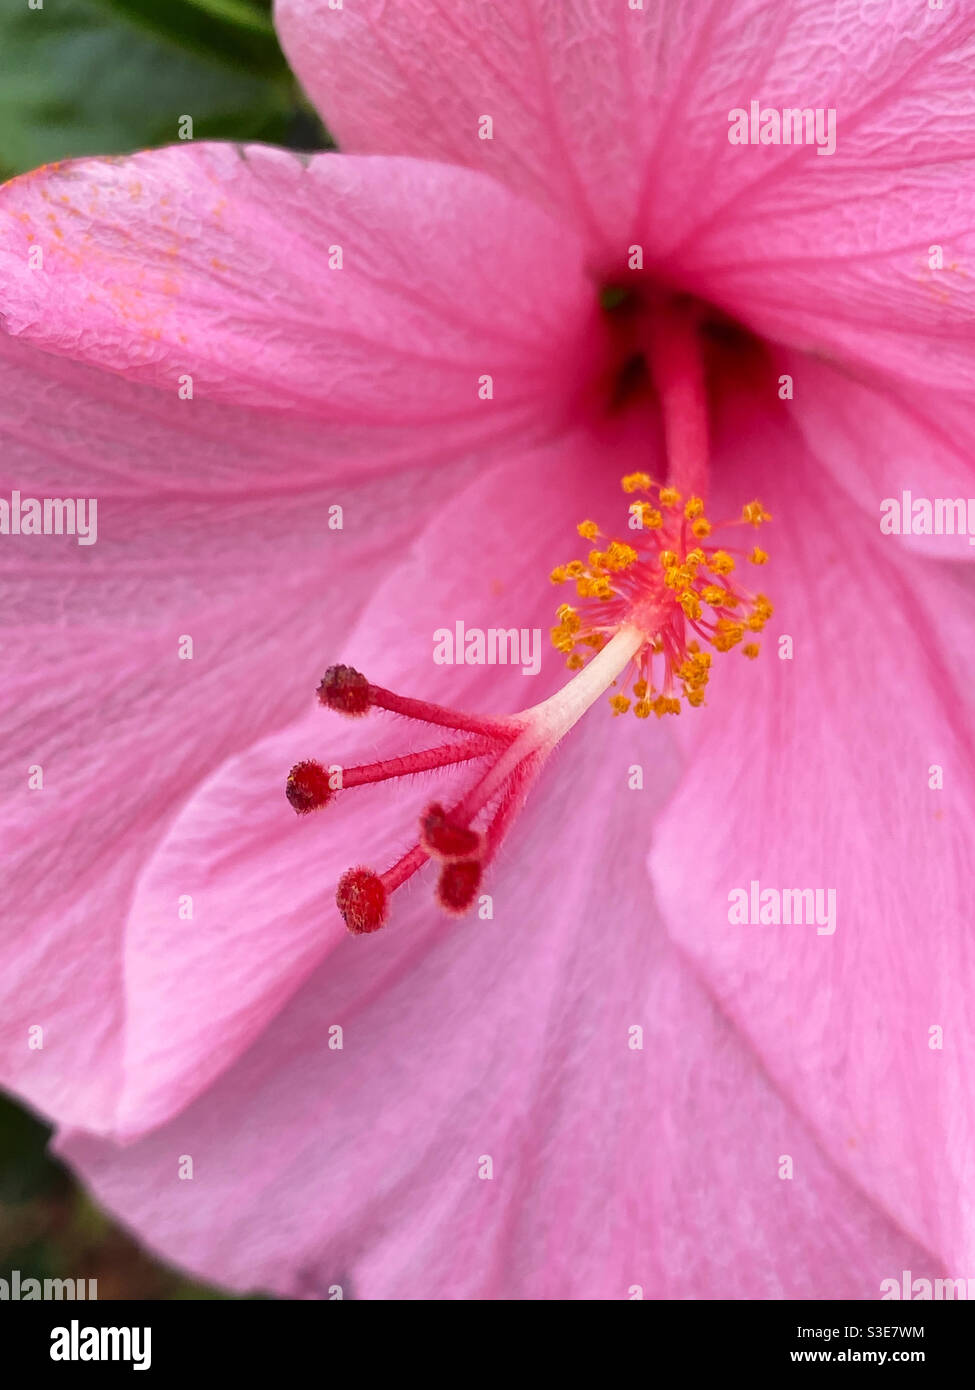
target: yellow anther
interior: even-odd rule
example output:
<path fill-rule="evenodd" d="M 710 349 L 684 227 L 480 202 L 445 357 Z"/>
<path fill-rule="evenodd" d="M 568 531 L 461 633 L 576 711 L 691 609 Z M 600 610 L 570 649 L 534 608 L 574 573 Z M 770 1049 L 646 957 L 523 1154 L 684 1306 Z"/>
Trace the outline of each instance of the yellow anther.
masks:
<path fill-rule="evenodd" d="M 608 694 L 614 716 L 630 712 L 639 719 L 679 714 L 685 705 L 694 709 L 705 704 L 714 652 L 724 653 L 740 646 L 746 658 L 755 659 L 761 650 L 756 639 L 773 613 L 772 604 L 763 593 L 753 597 L 735 582 L 736 560 L 729 551 L 711 548 L 712 525 L 705 513 L 704 500 L 695 494 L 684 499 L 676 487 L 658 485 L 647 472 L 628 473 L 621 481 L 624 493 L 646 491 L 652 499 L 629 502 L 630 530 L 656 532 L 641 538 L 632 533 L 631 542 L 609 539 L 589 517 L 577 524 L 578 534 L 592 545 L 585 559 L 569 561 L 550 572 L 553 583 L 573 581 L 581 599 L 595 600 L 598 606 L 579 609 L 572 603 L 560 604 L 550 634 L 554 646 L 564 655 L 570 671 L 579 671 L 595 652 L 601 651 L 623 623 L 633 623 L 643 631 L 643 643 L 633 661 L 633 683 L 627 694 Z M 756 526 L 772 518 L 758 499 L 742 507 L 742 521 Z M 741 558 L 762 566 L 770 556 L 757 545 L 744 548 Z"/>
<path fill-rule="evenodd" d="M 712 572 L 718 574 L 729 574 L 735 569 L 735 562 L 732 556 L 725 551 L 719 549 L 711 555 L 707 562 L 707 568 Z"/>
<path fill-rule="evenodd" d="M 772 519 L 770 514 L 766 510 L 758 499 L 746 504 L 742 510 L 742 520 L 756 527 Z"/>
<path fill-rule="evenodd" d="M 622 542 L 612 541 L 605 556 L 605 562 L 608 569 L 612 571 L 618 571 L 627 569 L 637 562 L 639 557 L 637 551 L 632 547 Z"/>
<path fill-rule="evenodd" d="M 680 604 L 686 616 L 692 620 L 697 620 L 701 614 L 701 604 L 698 595 L 692 590 L 688 589 L 680 596 Z"/>
<path fill-rule="evenodd" d="M 612 597 L 614 591 L 610 582 L 607 578 L 600 576 L 583 576 L 577 580 L 577 591 L 580 597 L 587 598 L 607 599 Z"/>
<path fill-rule="evenodd" d="M 648 503 L 635 502 L 630 504 L 629 510 L 631 515 L 639 518 L 640 528 L 651 530 L 661 529 L 663 522 L 662 513 Z"/>
<path fill-rule="evenodd" d="M 692 581 L 693 577 L 689 570 L 686 566 L 678 566 L 674 565 L 665 570 L 664 581 L 667 586 L 675 591 L 678 597 L 688 589 Z"/>
<path fill-rule="evenodd" d="M 715 649 L 721 652 L 729 651 L 742 640 L 744 633 L 744 624 L 727 619 L 719 619 L 712 642 Z"/>
<path fill-rule="evenodd" d="M 621 485 L 624 492 L 631 493 L 638 491 L 648 491 L 652 485 L 652 480 L 649 474 L 642 472 L 636 472 L 625 476 L 621 480 Z"/>
<path fill-rule="evenodd" d="M 667 714 L 680 714 L 680 700 L 675 698 L 670 698 L 660 695 L 653 702 L 652 708 L 657 717 L 660 718 Z"/>

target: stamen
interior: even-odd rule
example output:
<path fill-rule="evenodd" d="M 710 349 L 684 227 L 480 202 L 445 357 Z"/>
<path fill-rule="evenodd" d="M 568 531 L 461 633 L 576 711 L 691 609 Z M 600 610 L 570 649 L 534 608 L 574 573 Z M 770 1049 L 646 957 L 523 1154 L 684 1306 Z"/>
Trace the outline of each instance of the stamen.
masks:
<path fill-rule="evenodd" d="M 392 693 L 345 664 L 329 667 L 317 691 L 324 707 L 356 719 L 378 710 L 455 733 L 459 738 L 420 751 L 347 769 L 334 784 L 320 762 L 297 763 L 287 778 L 286 795 L 300 816 L 359 786 L 481 763 L 453 801 L 431 800 L 419 814 L 418 841 L 384 873 L 359 865 L 342 874 L 335 899 L 350 932 L 368 935 L 388 923 L 390 896 L 432 860 L 438 865 L 435 899 L 445 914 L 460 917 L 477 903 L 486 870 L 501 848 L 550 753 L 595 701 L 607 693 L 614 716 L 661 717 L 704 705 L 713 656 L 739 647 L 747 660 L 759 656 L 759 644 L 750 638 L 763 630 L 774 610 L 765 594 L 753 594 L 738 580 L 738 560 L 762 567 L 770 558 L 762 548 L 719 547 L 716 537 L 736 527 L 759 527 L 772 518 L 757 498 L 744 506 L 738 519 L 715 523 L 707 513 L 708 418 L 705 374 L 698 322 L 682 301 L 668 301 L 651 317 L 646 347 L 660 404 L 668 461 L 665 483 L 640 470 L 621 479 L 628 498 L 627 540 L 609 537 L 591 517 L 577 524 L 578 535 L 591 546 L 585 557 L 556 567 L 549 577 L 558 585 L 573 584 L 579 603 L 561 603 L 550 635 L 574 676 L 551 698 L 511 716 L 473 715 Z"/>
<path fill-rule="evenodd" d="M 582 605 L 561 604 L 551 636 L 554 647 L 564 655 L 571 670 L 580 670 L 611 634 L 627 621 L 642 629 L 646 639 L 634 664 L 633 700 L 622 690 L 609 696 L 614 716 L 631 712 L 639 719 L 680 713 L 683 701 L 693 708 L 704 704 L 712 659 L 701 643 L 725 653 L 741 643 L 746 631 L 760 632 L 772 614 L 772 605 L 763 594 L 755 595 L 731 578 L 736 561 L 728 549 L 712 548 L 710 532 L 745 525 L 759 526 L 772 518 L 758 499 L 744 505 L 740 519 L 715 526 L 705 514 L 705 500 L 695 493 L 685 499 L 674 485 L 656 483 L 646 472 L 625 475 L 620 484 L 627 495 L 646 493 L 653 502 L 637 500 L 628 503 L 631 542 L 610 540 L 602 551 L 590 551 L 587 558 L 556 567 L 550 577 L 558 585 L 573 579 Z M 768 554 L 756 546 L 747 558 L 755 565 L 767 563 Z M 741 649 L 750 660 L 758 655 L 758 645 L 750 642 Z"/>

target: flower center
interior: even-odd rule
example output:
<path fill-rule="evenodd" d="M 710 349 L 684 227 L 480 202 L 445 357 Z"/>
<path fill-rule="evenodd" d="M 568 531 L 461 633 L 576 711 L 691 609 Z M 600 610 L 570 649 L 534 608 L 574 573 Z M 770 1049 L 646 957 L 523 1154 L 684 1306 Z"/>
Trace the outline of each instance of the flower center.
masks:
<path fill-rule="evenodd" d="M 426 803 L 419 814 L 416 843 L 386 871 L 356 865 L 341 876 L 336 903 L 353 935 L 371 933 L 387 924 L 391 895 L 429 862 L 437 865 L 436 901 L 448 915 L 463 915 L 476 903 L 484 877 L 550 753 L 593 703 L 608 692 L 615 715 L 631 710 L 639 718 L 679 713 L 683 702 L 694 708 L 704 703 L 714 652 L 724 653 L 741 644 L 745 657 L 758 656 L 757 636 L 773 612 L 764 594 L 752 594 L 736 577 L 739 562 L 762 566 L 769 557 L 756 544 L 748 551 L 729 540 L 718 546 L 717 534 L 771 520 L 759 500 L 746 503 L 739 518 L 714 524 L 705 513 L 709 445 L 705 370 L 699 319 L 684 300 L 664 299 L 648 323 L 646 356 L 662 420 L 668 465 L 665 483 L 637 471 L 621 479 L 629 500 L 623 538 L 606 535 L 595 521 L 585 520 L 576 529 L 592 546 L 586 557 L 558 567 L 550 576 L 556 585 L 574 583 L 579 603 L 560 605 L 551 638 L 574 674 L 563 688 L 544 702 L 509 716 L 478 716 L 392 693 L 347 665 L 329 667 L 317 691 L 321 704 L 353 720 L 383 710 L 450 734 L 450 739 L 388 760 L 337 770 L 310 758 L 293 766 L 285 793 L 299 816 L 320 809 L 357 786 L 448 769 L 467 774 L 462 790 L 451 801 Z"/>
<path fill-rule="evenodd" d="M 554 647 L 565 655 L 570 669 L 581 669 L 594 651 L 600 651 L 624 623 L 642 631 L 645 640 L 633 662 L 633 702 L 622 692 L 610 697 L 615 714 L 621 714 L 632 708 L 637 717 L 680 713 L 682 697 L 691 707 L 703 704 L 711 666 L 711 653 L 702 649 L 702 643 L 727 653 L 748 635 L 761 633 L 773 610 L 765 594 L 754 595 L 732 577 L 743 550 L 737 547 L 717 548 L 709 541 L 716 528 L 704 513 L 703 498 L 694 495 L 684 501 L 676 488 L 655 483 L 647 473 L 634 473 L 621 479 L 624 492 L 638 495 L 629 508 L 630 541 L 609 540 L 603 548 L 590 549 L 587 558 L 556 567 L 549 578 L 559 586 L 573 580 L 586 611 L 564 602 L 557 611 L 558 624 L 550 630 Z M 719 524 L 720 531 L 750 524 L 756 528 L 772 518 L 757 499 L 745 505 L 738 520 Z M 581 537 L 592 542 L 604 537 L 596 522 L 587 519 L 576 527 Z M 767 563 L 768 554 L 755 544 L 746 557 L 755 566 Z M 758 657 L 760 645 L 751 639 L 741 647 L 746 658 Z"/>

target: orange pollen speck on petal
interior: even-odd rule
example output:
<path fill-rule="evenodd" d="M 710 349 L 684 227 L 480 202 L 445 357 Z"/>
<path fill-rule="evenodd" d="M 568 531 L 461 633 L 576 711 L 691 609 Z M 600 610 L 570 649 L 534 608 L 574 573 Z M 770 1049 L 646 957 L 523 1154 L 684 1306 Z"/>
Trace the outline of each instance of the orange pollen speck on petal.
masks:
<path fill-rule="evenodd" d="M 746 503 L 738 520 L 714 523 L 705 513 L 704 498 L 694 495 L 682 500 L 677 488 L 656 484 L 647 473 L 632 473 L 622 479 L 623 493 L 647 495 L 628 504 L 628 541 L 608 539 L 600 550 L 556 568 L 552 581 L 573 580 L 581 603 L 558 608 L 550 639 L 572 670 L 579 670 L 624 623 L 642 629 L 647 640 L 632 662 L 632 696 L 624 690 L 609 695 L 614 715 L 632 712 L 638 719 L 679 713 L 683 705 L 702 706 L 711 671 L 711 651 L 726 653 L 739 646 L 749 660 L 759 655 L 758 643 L 744 641 L 745 635 L 762 631 L 772 614 L 772 605 L 764 594 L 753 594 L 734 578 L 737 559 L 764 566 L 769 554 L 755 545 L 750 551 L 736 548 L 726 539 L 734 527 L 758 526 L 772 519 L 759 499 Z M 723 547 L 711 543 L 712 531 L 727 541 Z"/>

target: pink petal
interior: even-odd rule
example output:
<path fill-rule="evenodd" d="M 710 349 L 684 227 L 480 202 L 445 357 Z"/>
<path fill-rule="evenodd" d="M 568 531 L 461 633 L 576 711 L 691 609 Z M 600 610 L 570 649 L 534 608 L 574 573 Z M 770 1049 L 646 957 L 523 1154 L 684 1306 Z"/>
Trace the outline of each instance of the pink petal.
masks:
<path fill-rule="evenodd" d="M 960 1275 L 971 1265 L 975 1243 L 970 1194 L 975 1177 L 970 1059 L 975 1040 L 971 999 L 975 983 L 970 937 L 975 766 L 964 706 L 975 672 L 971 571 L 918 559 L 861 514 L 822 474 L 790 431 L 742 427 L 735 484 L 760 493 L 776 519 L 767 539 L 773 558 L 762 585 L 776 600 L 777 616 L 758 663 L 725 662 L 705 716 L 688 734 L 693 759 L 660 827 L 650 862 L 670 932 L 723 1008 L 753 1046 L 774 1082 L 806 1116 L 831 1160 L 907 1233 Z M 835 889 L 835 933 L 814 925 L 738 925 L 729 918 L 733 889 L 749 890 L 753 880 L 763 888 Z M 794 642 L 793 660 L 776 659 L 781 633 Z M 943 769 L 944 790 L 930 789 L 935 764 Z"/>
<path fill-rule="evenodd" d="M 319 654 L 336 644 L 388 566 L 390 549 L 407 546 L 421 518 L 464 474 L 414 481 L 415 475 L 354 485 L 338 471 L 332 491 L 324 468 L 302 479 L 300 466 L 314 457 L 309 421 L 201 401 L 187 403 L 0 336 L 0 495 L 97 498 L 97 541 L 80 546 L 74 536 L 4 535 L 0 540 L 4 697 L 0 705 L 0 831 L 8 858 L 3 932 L 0 936 L 0 1076 L 48 1115 L 98 1128 L 111 1124 L 118 1093 L 126 1012 L 123 980 L 124 926 L 143 865 L 197 786 L 253 740 L 297 717 L 318 677 Z M 184 940 L 200 928 L 178 918 L 179 898 L 197 886 L 189 872 L 165 910 Z M 344 505 L 343 531 L 329 529 L 330 505 Z M 43 768 L 43 789 L 29 789 L 30 768 Z M 183 637 L 193 639 L 193 660 L 178 659 Z M 29 1046 L 33 1026 L 44 1029 L 43 1049 Z M 269 496 L 275 476 L 291 490 Z"/>
<path fill-rule="evenodd" d="M 629 766 L 642 761 L 666 792 L 677 770 L 662 738 L 648 744 L 645 728 L 594 709 L 553 762 L 493 883 L 494 920 L 437 921 L 424 894 L 413 894 L 393 925 L 376 937 L 343 940 L 256 1043 L 207 1093 L 169 1125 L 125 1148 L 73 1132 L 58 1147 L 101 1202 L 159 1253 L 200 1276 L 237 1289 L 266 1289 L 285 1296 L 414 1299 L 628 1299 L 639 1285 L 645 1297 L 877 1298 L 882 1278 L 930 1270 L 931 1261 L 834 1171 L 661 934 L 642 867 L 643 823 L 655 792 L 628 789 Z M 795 1178 L 779 1179 L 782 1155 L 792 1156 Z M 581 817 L 580 797 L 599 812 Z M 193 1180 L 178 1176 L 189 1156 Z M 342 1050 L 329 1044 L 341 1027 Z"/>
<path fill-rule="evenodd" d="M 642 10 L 590 0 L 567 7 L 528 0 L 492 0 L 466 7 L 462 23 L 448 5 L 370 0 L 339 12 L 313 0 L 279 0 L 276 17 L 290 59 L 346 149 L 430 155 L 490 172 L 573 223 L 587 239 L 596 272 L 607 278 L 624 274 L 634 243 L 655 275 L 721 307 L 760 336 L 894 377 L 897 390 L 947 395 L 950 407 L 965 408 L 975 390 L 971 327 L 975 304 L 975 133 L 968 81 L 970 25 L 964 12 L 933 11 L 913 0 L 898 0 L 879 11 L 849 6 L 824 28 L 820 0 L 667 7 L 649 1 Z M 836 152 L 821 157 L 810 145 L 730 145 L 729 112 L 759 108 L 812 107 L 836 112 Z M 479 139 L 479 121 L 489 115 L 494 138 Z M 797 398 L 816 388 L 799 376 Z M 940 249 L 944 269 L 931 269 L 932 254 Z"/>
<path fill-rule="evenodd" d="M 345 721 L 317 705 L 313 692 L 324 668 L 338 659 L 352 663 L 377 684 L 460 708 L 503 715 L 537 702 L 563 679 L 560 660 L 547 641 L 558 597 L 546 578 L 551 568 L 575 549 L 578 497 L 607 495 L 619 508 L 617 477 L 634 463 L 626 454 L 613 465 L 606 441 L 580 436 L 494 466 L 435 514 L 408 557 L 391 571 L 352 632 L 301 644 L 307 714 L 230 758 L 207 781 L 198 781 L 145 866 L 131 904 L 125 938 L 126 1034 L 124 1087 L 116 1119 L 118 1132 L 128 1137 L 161 1122 L 194 1097 L 248 1046 L 316 965 L 345 944 L 347 933 L 334 906 L 335 885 L 343 870 L 363 861 L 384 869 L 415 840 L 419 813 L 441 783 L 429 779 L 358 789 L 300 823 L 283 796 L 290 766 L 308 756 L 345 767 L 444 742 L 444 738 L 378 713 L 363 721 Z M 543 673 L 536 679 L 513 667 L 440 666 L 433 663 L 433 632 L 460 618 L 469 626 L 538 627 L 543 645 Z M 405 891 L 420 893 L 437 940 L 432 876 Z M 194 925 L 178 920 L 173 904 L 187 891 L 194 897 Z"/>
<path fill-rule="evenodd" d="M 901 222 L 913 200 L 925 250 L 931 225 L 946 237 L 971 222 L 932 214 L 931 197 L 957 213 L 964 169 L 925 169 L 969 154 L 971 126 L 965 59 L 970 26 L 963 10 L 934 12 L 912 0 L 894 0 L 879 10 L 849 5 L 825 22 L 819 0 L 666 7 L 646 0 L 641 10 L 596 0 L 559 5 L 532 0 L 481 0 L 463 9 L 417 0 L 364 0 L 336 11 L 317 0 L 278 0 L 275 19 L 289 59 L 343 148 L 357 152 L 408 153 L 487 170 L 583 229 L 595 247 L 623 262 L 628 242 L 643 242 L 649 261 L 679 272 L 688 262 L 675 251 L 707 227 L 710 240 L 694 249 L 702 266 L 721 250 L 735 258 L 747 247 L 754 283 L 781 256 L 870 251 L 898 226 L 883 227 L 880 195 L 896 191 Z M 833 106 L 837 109 L 838 154 L 819 158 L 810 148 L 729 145 L 729 112 L 754 98 L 766 106 Z M 797 244 L 793 209 L 801 194 L 810 236 Z M 852 190 L 862 199 L 845 222 L 836 204 Z M 479 138 L 479 123 L 485 114 L 493 120 L 493 139 Z M 833 300 L 843 295 L 846 281 L 839 277 Z"/>
<path fill-rule="evenodd" d="M 196 395 L 279 412 L 298 410 L 341 429 L 368 424 L 376 448 L 405 431 L 414 453 L 429 446 L 428 427 L 447 428 L 455 447 L 530 423 L 538 429 L 564 410 L 565 385 L 593 300 L 572 235 L 483 175 L 415 161 L 318 156 L 307 158 L 262 146 L 196 145 L 145 152 L 125 159 L 74 161 L 21 177 L 0 191 L 1 265 L 7 286 L 0 307 L 8 331 L 44 347 L 177 392 L 182 377 L 191 376 Z M 493 377 L 493 399 L 479 398 L 482 376 Z M 43 268 L 30 268 L 31 247 L 43 250 Z"/>
<path fill-rule="evenodd" d="M 806 450 L 866 512 L 878 533 L 885 500 L 893 499 L 903 508 L 903 492 L 925 499 L 961 499 L 967 517 L 967 499 L 975 490 L 975 399 L 970 391 L 908 386 L 886 380 L 869 371 L 858 374 L 819 359 L 794 353 L 782 357 L 780 365 L 796 382 L 796 398 L 786 407 L 801 433 Z M 939 560 L 975 561 L 975 547 L 961 530 L 957 534 L 905 535 L 902 543 Z M 952 514 L 950 526 L 957 526 L 957 513 Z"/>

